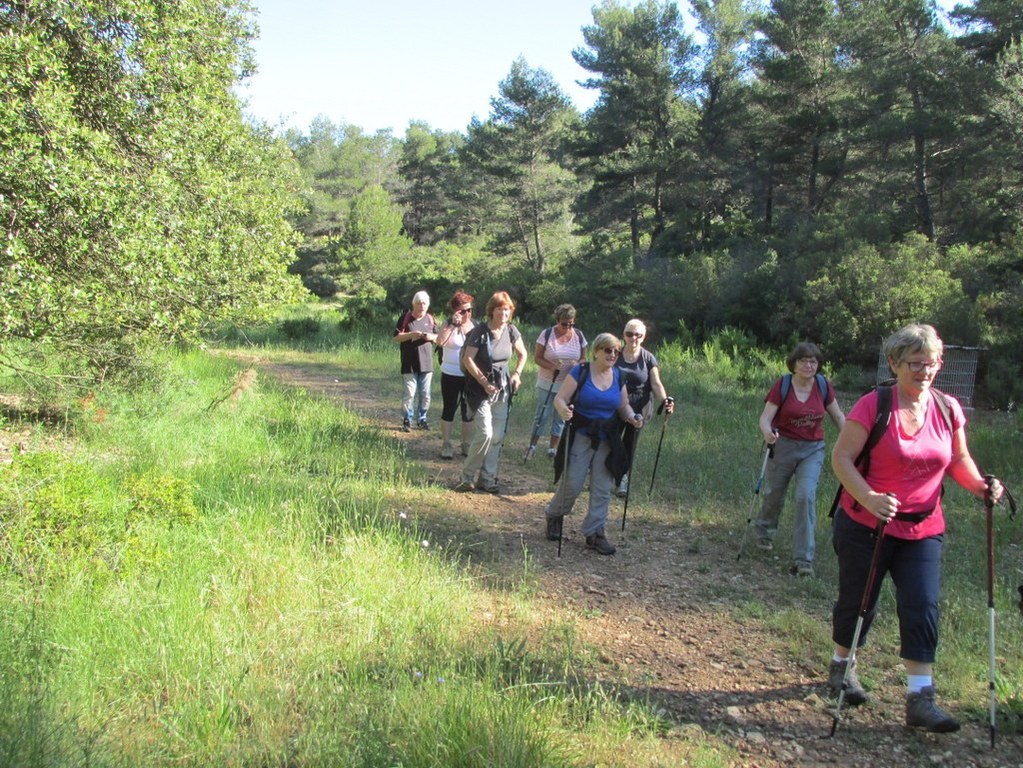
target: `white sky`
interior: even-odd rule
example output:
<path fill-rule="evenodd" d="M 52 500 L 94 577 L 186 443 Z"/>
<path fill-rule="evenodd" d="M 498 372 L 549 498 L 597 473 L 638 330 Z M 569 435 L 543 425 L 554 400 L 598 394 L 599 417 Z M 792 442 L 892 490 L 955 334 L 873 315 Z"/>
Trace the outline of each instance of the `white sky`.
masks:
<path fill-rule="evenodd" d="M 237 91 L 253 116 L 270 124 L 307 131 L 314 117 L 323 114 L 335 123 L 353 124 L 370 133 L 389 128 L 400 138 L 411 120 L 423 120 L 434 129 L 464 132 L 472 117 L 487 118 L 500 81 L 506 78 L 515 59 L 522 54 L 531 68 L 547 70 L 581 112 L 593 105 L 597 93 L 575 84 L 589 75 L 572 60 L 572 50 L 583 45 L 581 27 L 592 24 L 592 7 L 601 0 L 321 0 L 253 0 L 261 35 L 254 45 L 259 72 Z M 941 6 L 950 7 L 956 0 L 938 0 Z M 678 0 L 679 7 L 688 10 L 687 0 Z M 637 0 L 627 0 L 628 7 L 634 7 Z"/>
<path fill-rule="evenodd" d="M 547 70 L 581 111 L 593 105 L 596 94 L 574 84 L 588 75 L 572 60 L 572 50 L 583 45 L 581 28 L 592 23 L 592 8 L 600 0 L 359 0 L 254 0 L 261 37 L 254 44 L 259 72 L 237 92 L 248 101 L 248 113 L 273 125 L 282 124 L 305 131 L 314 117 L 322 113 L 336 123 L 351 123 L 369 132 L 390 127 L 399 138 L 411 120 L 423 120 L 436 130 L 464 131 L 474 115 L 484 119 L 490 114 L 490 98 L 498 94 L 498 83 L 509 75 L 513 61 L 522 54 L 531 68 Z"/>

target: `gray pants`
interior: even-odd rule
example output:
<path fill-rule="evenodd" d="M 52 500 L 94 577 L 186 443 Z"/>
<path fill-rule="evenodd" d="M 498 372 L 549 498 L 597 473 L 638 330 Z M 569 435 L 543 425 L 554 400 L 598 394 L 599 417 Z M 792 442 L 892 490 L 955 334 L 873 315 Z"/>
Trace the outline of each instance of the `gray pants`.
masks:
<path fill-rule="evenodd" d="M 506 392 L 502 392 L 497 402 L 484 401 L 476 412 L 473 420 L 474 430 L 468 453 L 462 467 L 462 478 L 464 482 L 477 483 L 485 487 L 496 482 L 498 475 L 500 455 L 508 417 L 508 403 Z"/>
<path fill-rule="evenodd" d="M 584 536 L 593 535 L 603 530 L 607 519 L 614 481 L 613 474 L 604 466 L 610 451 L 608 440 L 598 441 L 598 448 L 594 450 L 591 440 L 585 435 L 574 436 L 568 457 L 567 472 L 563 473 L 557 490 L 546 510 L 546 517 L 559 517 L 570 513 L 575 502 L 583 489 L 588 473 L 590 477 L 589 505 L 586 516 L 582 522 L 581 531 Z"/>
<path fill-rule="evenodd" d="M 768 461 L 765 477 L 765 492 L 762 506 L 756 521 L 757 534 L 760 539 L 773 540 L 777 532 L 779 518 L 790 481 L 795 477 L 795 488 L 792 557 L 795 564 L 812 564 L 815 554 L 816 503 L 816 491 L 825 456 L 825 442 L 793 440 L 780 437 L 775 445 L 773 458 Z"/>

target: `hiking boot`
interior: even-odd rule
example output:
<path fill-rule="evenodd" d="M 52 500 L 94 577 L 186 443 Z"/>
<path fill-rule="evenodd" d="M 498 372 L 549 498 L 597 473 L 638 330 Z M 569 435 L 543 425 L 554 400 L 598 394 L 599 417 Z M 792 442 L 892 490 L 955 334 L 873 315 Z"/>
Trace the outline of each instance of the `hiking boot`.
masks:
<path fill-rule="evenodd" d="M 757 542 L 757 546 L 760 550 L 767 551 L 773 551 L 773 543 L 771 539 L 765 538 L 760 538 Z"/>
<path fill-rule="evenodd" d="M 835 697 L 839 697 L 843 684 L 843 677 L 845 681 L 845 696 L 844 701 L 851 706 L 857 706 L 865 703 L 868 699 L 868 695 L 858 679 L 855 660 L 846 678 L 845 673 L 848 661 L 832 661 L 829 668 L 828 686 Z"/>
<path fill-rule="evenodd" d="M 464 458 L 468 456 L 469 443 L 465 442 L 461 442 L 461 454 Z"/>
<path fill-rule="evenodd" d="M 961 728 L 958 721 L 940 708 L 935 701 L 935 690 L 933 686 L 927 686 L 917 693 L 911 693 L 906 696 L 906 726 L 921 727 L 932 733 L 948 733 L 957 731 Z"/>
<path fill-rule="evenodd" d="M 563 516 L 546 517 L 546 538 L 551 541 L 557 541 L 561 539 L 563 528 Z"/>
<path fill-rule="evenodd" d="M 534 457 L 536 450 L 536 445 L 530 445 L 527 449 L 524 455 L 524 461 L 528 461 Z"/>
<path fill-rule="evenodd" d="M 808 563 L 796 563 L 791 566 L 789 572 L 792 575 L 802 578 L 813 578 L 815 574 L 812 564 Z"/>
<path fill-rule="evenodd" d="M 444 442 L 441 449 L 440 454 L 441 459 L 453 459 L 453 448 L 451 442 Z"/>
<path fill-rule="evenodd" d="M 546 452 L 547 457 L 550 458 L 554 458 L 557 454 L 557 449 L 555 448 L 548 448 Z"/>
<path fill-rule="evenodd" d="M 411 423 L 409 418 L 404 418 L 402 424 L 402 430 L 405 432 L 411 432 Z"/>
<path fill-rule="evenodd" d="M 429 428 L 428 422 L 425 418 L 419 420 L 417 425 L 420 430 L 428 430 Z"/>
<path fill-rule="evenodd" d="M 611 555 L 616 552 L 616 548 L 606 537 L 602 529 L 594 534 L 585 537 L 585 542 L 587 547 L 596 550 L 599 554 L 606 555 Z"/>
<path fill-rule="evenodd" d="M 498 484 L 495 480 L 494 482 L 487 484 L 481 484 L 478 488 L 479 491 L 488 493 L 493 494 L 499 494 L 499 488 Z"/>
<path fill-rule="evenodd" d="M 464 480 L 454 487 L 455 492 L 470 492 L 475 490 L 475 485 L 473 482 Z"/>

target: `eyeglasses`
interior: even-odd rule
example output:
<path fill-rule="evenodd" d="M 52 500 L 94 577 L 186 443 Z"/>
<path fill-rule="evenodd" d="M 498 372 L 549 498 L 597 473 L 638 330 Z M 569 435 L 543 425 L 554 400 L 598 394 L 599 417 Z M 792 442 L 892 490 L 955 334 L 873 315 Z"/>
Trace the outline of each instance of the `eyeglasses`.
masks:
<path fill-rule="evenodd" d="M 815 367 L 820 363 L 816 358 L 810 358 L 802 358 L 797 361 L 800 364 L 808 366 Z"/>
<path fill-rule="evenodd" d="M 915 373 L 919 373 L 925 370 L 930 371 L 935 371 L 940 369 L 944 363 L 940 359 L 935 361 L 909 361 L 903 360 L 911 372 Z"/>
<path fill-rule="evenodd" d="M 642 338 L 644 334 L 637 332 L 631 331 L 627 331 L 623 334 L 629 338 Z"/>
<path fill-rule="evenodd" d="M 618 356 L 622 350 L 614 348 L 604 348 L 602 351 L 607 355 L 614 356 Z"/>
<path fill-rule="evenodd" d="M 563 322 L 559 322 L 559 325 L 563 327 L 570 328 L 575 326 L 575 322 L 573 321 L 561 321 Z"/>
<path fill-rule="evenodd" d="M 473 306 L 468 306 L 470 307 L 464 307 L 459 311 L 461 311 L 465 313 L 471 313 L 473 310 Z"/>

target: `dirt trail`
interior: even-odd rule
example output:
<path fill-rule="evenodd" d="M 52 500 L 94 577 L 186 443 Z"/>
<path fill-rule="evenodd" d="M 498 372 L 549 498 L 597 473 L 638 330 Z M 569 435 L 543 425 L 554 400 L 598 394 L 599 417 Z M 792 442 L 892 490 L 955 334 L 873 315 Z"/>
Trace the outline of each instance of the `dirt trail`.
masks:
<path fill-rule="evenodd" d="M 578 623 L 580 639 L 596 649 L 599 677 L 658 703 L 683 730 L 699 727 L 736 748 L 747 766 L 813 765 L 868 766 L 1023 766 L 1023 736 L 1001 733 L 995 750 L 990 749 L 986 719 L 968 719 L 968 713 L 955 712 L 965 724 L 958 734 L 937 736 L 903 727 L 902 679 L 894 669 L 874 693 L 872 704 L 847 711 L 836 739 L 827 738 L 831 723 L 820 657 L 799 661 L 760 620 L 737 621 L 729 609 L 730 596 L 777 601 L 779 580 L 790 593 L 800 589 L 795 580 L 781 576 L 779 566 L 752 553 L 736 564 L 737 536 L 712 537 L 690 527 L 670 524 L 670 515 L 648 516 L 637 523 L 630 505 L 628 530 L 621 534 L 621 503 L 614 505 L 607 535 L 618 545 L 618 554 L 606 558 L 584 548 L 578 529 L 582 514 L 567 517 L 562 555 L 543 536 L 543 507 L 550 498 L 549 461 L 543 455 L 524 465 L 522 439 L 509 441 L 502 462 L 499 495 L 447 492 L 447 511 L 473 518 L 478 529 L 469 534 L 484 543 L 498 573 L 521 573 L 524 546 L 540 579 L 538 599 L 552 610 L 569 611 Z M 460 462 L 440 460 L 439 421 L 428 431 L 401 432 L 397 424 L 397 401 L 388 394 L 397 388 L 339 374 L 335 367 L 253 361 L 260 370 L 311 394 L 336 399 L 405 445 L 408 455 L 424 465 L 428 475 L 451 488 L 457 481 Z M 826 617 L 830 601 L 816 607 Z M 531 392 L 520 407 L 532 407 Z M 439 420 L 439 398 L 431 410 Z"/>

